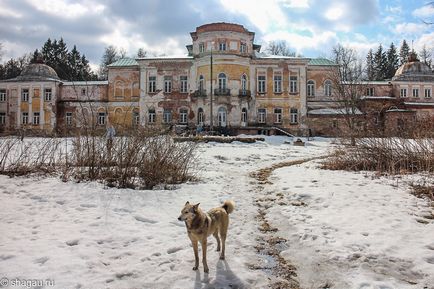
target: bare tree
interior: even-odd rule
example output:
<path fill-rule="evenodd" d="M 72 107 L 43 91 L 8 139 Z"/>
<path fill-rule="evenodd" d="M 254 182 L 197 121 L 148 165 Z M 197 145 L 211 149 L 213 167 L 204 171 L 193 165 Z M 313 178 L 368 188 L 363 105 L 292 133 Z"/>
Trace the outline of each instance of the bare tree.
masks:
<path fill-rule="evenodd" d="M 3 43 L 0 42 L 0 63 L 2 61 L 3 51 Z"/>
<path fill-rule="evenodd" d="M 344 47 L 340 44 L 333 48 L 333 57 L 338 65 L 338 67 L 330 71 L 328 76 L 332 83 L 333 92 L 331 97 L 339 114 L 343 117 L 346 127 L 346 131 L 343 133 L 351 140 L 351 145 L 355 145 L 355 139 L 357 135 L 359 135 L 361 127 L 358 125 L 361 117 L 361 104 L 363 97 L 366 93 L 367 84 L 364 80 L 364 71 L 361 63 L 356 56 L 357 54 L 355 50 L 349 47 Z"/>
<path fill-rule="evenodd" d="M 141 58 L 145 58 L 147 56 L 147 52 L 148 51 L 144 50 L 144 48 L 139 48 L 137 52 L 137 57 Z"/>
<path fill-rule="evenodd" d="M 278 40 L 280 41 L 273 41 L 269 42 L 265 50 L 268 53 L 272 55 L 286 56 L 290 56 L 295 57 L 296 55 L 296 53 L 290 49 L 286 41 L 282 40 Z"/>
<path fill-rule="evenodd" d="M 432 68 L 432 53 L 427 48 L 425 44 L 424 44 L 421 51 L 419 51 L 419 53 L 420 61 L 426 64 L 431 68 Z M 432 48 L 431 50 L 433 50 Z"/>

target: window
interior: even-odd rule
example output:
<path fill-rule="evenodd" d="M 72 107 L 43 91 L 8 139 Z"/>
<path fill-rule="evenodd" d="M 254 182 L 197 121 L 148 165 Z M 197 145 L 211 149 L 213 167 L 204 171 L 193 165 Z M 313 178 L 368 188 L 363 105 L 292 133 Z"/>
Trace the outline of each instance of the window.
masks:
<path fill-rule="evenodd" d="M 297 86 L 298 79 L 297 81 L 297 76 L 290 76 L 290 93 L 297 93 L 298 89 Z"/>
<path fill-rule="evenodd" d="M 149 109 L 148 112 L 148 123 L 152 123 L 151 124 L 156 122 L 156 116 L 155 109 Z"/>
<path fill-rule="evenodd" d="M 224 90 L 226 89 L 226 75 L 224 73 L 220 73 L 218 76 L 218 86 L 219 90 L 223 91 Z"/>
<path fill-rule="evenodd" d="M 241 78 L 241 89 L 242 91 L 246 91 L 247 89 L 247 77 L 244 73 Z"/>
<path fill-rule="evenodd" d="M 6 113 L 4 112 L 0 112 L 0 125 L 4 125 L 6 122 Z"/>
<path fill-rule="evenodd" d="M 203 53 L 205 51 L 205 47 L 204 43 L 199 43 L 199 53 Z"/>
<path fill-rule="evenodd" d="M 180 117 L 179 122 L 182 124 L 186 124 L 187 122 L 188 110 L 186 109 L 181 109 L 180 112 Z"/>
<path fill-rule="evenodd" d="M 164 92 L 167 93 L 171 93 L 172 89 L 172 77 L 170 76 L 165 76 L 164 79 Z"/>
<path fill-rule="evenodd" d="M 274 122 L 277 123 L 282 123 L 282 109 L 280 108 L 275 108 L 274 111 L 275 119 L 274 117 Z"/>
<path fill-rule="evenodd" d="M 82 88 L 81 91 L 81 96 L 86 96 L 86 88 Z"/>
<path fill-rule="evenodd" d="M 139 112 L 135 110 L 134 112 L 133 110 L 133 116 L 132 121 L 133 126 L 136 126 L 140 124 L 140 116 Z"/>
<path fill-rule="evenodd" d="M 315 84 L 313 80 L 309 80 L 307 83 L 307 95 L 308 97 L 312 97 L 315 96 Z"/>
<path fill-rule="evenodd" d="M 0 102 L 5 102 L 6 100 L 6 91 L 7 90 L 3 89 L 1 90 L 0 91 Z"/>
<path fill-rule="evenodd" d="M 65 119 L 66 124 L 67 126 L 71 126 L 72 124 L 72 112 L 66 112 Z"/>
<path fill-rule="evenodd" d="M 265 93 L 266 91 L 266 79 L 265 75 L 259 75 L 258 78 L 258 93 Z"/>
<path fill-rule="evenodd" d="M 274 93 L 281 93 L 282 91 L 282 76 L 280 75 L 275 75 L 274 78 Z"/>
<path fill-rule="evenodd" d="M 419 89 L 417 88 L 413 88 L 412 91 L 412 95 L 414 98 L 418 98 L 419 96 Z"/>
<path fill-rule="evenodd" d="M 46 88 L 44 91 L 44 100 L 47 101 L 51 101 L 52 97 L 52 92 L 51 88 Z"/>
<path fill-rule="evenodd" d="M 338 128 L 338 120 L 334 119 L 332 121 L 332 126 L 331 124 L 332 128 Z"/>
<path fill-rule="evenodd" d="M 200 75 L 199 79 L 199 83 L 198 88 L 199 86 L 199 91 L 203 92 L 204 90 L 204 79 L 203 75 Z"/>
<path fill-rule="evenodd" d="M 98 125 L 105 125 L 106 121 L 106 116 L 105 112 L 101 112 L 99 113 L 98 114 Z"/>
<path fill-rule="evenodd" d="M 22 112 L 22 124 L 28 124 L 28 112 Z"/>
<path fill-rule="evenodd" d="M 431 98 L 431 89 L 429 88 L 425 88 L 424 93 L 425 98 Z"/>
<path fill-rule="evenodd" d="M 265 123 L 266 121 L 266 109 L 262 108 L 258 109 L 258 122 L 261 123 Z"/>
<path fill-rule="evenodd" d="M 326 96 L 330 97 L 332 94 L 332 82 L 330 80 L 326 80 L 324 83 L 325 96 Z"/>
<path fill-rule="evenodd" d="M 374 96 L 374 87 L 368 87 L 366 90 L 366 95 L 369 96 Z"/>
<path fill-rule="evenodd" d="M 183 93 L 187 93 L 188 89 L 188 80 L 187 76 L 180 76 L 180 85 L 181 83 L 180 92 Z"/>
<path fill-rule="evenodd" d="M 167 123 L 165 124 L 171 123 L 172 119 L 172 114 L 170 109 L 164 109 L 163 116 L 163 123 Z"/>
<path fill-rule="evenodd" d="M 40 123 L 40 113 L 38 112 L 34 112 L 33 115 L 33 124 L 35 125 L 39 125 Z"/>
<path fill-rule="evenodd" d="M 241 114 L 241 122 L 243 123 L 247 123 L 247 109 L 245 108 L 243 108 Z"/>
<path fill-rule="evenodd" d="M 124 82 L 122 81 L 116 81 L 115 84 L 114 96 L 117 98 L 123 98 L 124 96 Z"/>
<path fill-rule="evenodd" d="M 404 98 L 407 97 L 407 89 L 405 88 L 401 88 L 400 91 L 400 97 Z"/>
<path fill-rule="evenodd" d="M 226 49 L 226 42 L 220 42 L 219 45 L 219 50 L 221 51 L 225 51 Z"/>
<path fill-rule="evenodd" d="M 299 123 L 298 122 L 298 109 L 296 108 L 291 108 L 290 111 L 290 123 L 293 124 Z"/>
<path fill-rule="evenodd" d="M 203 125 L 204 121 L 204 112 L 202 108 L 199 108 L 198 111 L 198 115 L 197 119 L 198 125 Z"/>
<path fill-rule="evenodd" d="M 247 52 L 247 48 L 246 43 L 241 42 L 240 45 L 240 52 L 242 53 L 246 53 Z"/>
<path fill-rule="evenodd" d="M 226 127 L 227 121 L 227 112 L 225 108 L 224 107 L 220 107 L 218 110 L 218 126 L 222 127 Z"/>
<path fill-rule="evenodd" d="M 156 76 L 149 76 L 148 81 L 148 92 L 151 93 L 155 93 L 156 91 Z"/>
<path fill-rule="evenodd" d="M 29 100 L 29 89 L 22 89 L 22 101 L 24 102 L 28 102 Z"/>

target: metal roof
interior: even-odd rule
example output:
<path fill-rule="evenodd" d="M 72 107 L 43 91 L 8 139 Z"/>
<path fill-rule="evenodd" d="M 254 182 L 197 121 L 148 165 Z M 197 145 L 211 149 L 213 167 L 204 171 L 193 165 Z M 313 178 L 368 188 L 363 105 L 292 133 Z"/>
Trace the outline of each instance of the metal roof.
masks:
<path fill-rule="evenodd" d="M 137 61 L 135 59 L 131 58 L 122 58 L 107 66 L 112 67 L 118 67 L 133 66 L 137 66 L 139 65 Z"/>
<path fill-rule="evenodd" d="M 338 65 L 332 61 L 329 60 L 324 58 L 313 58 L 309 61 L 308 65 L 323 66 Z"/>

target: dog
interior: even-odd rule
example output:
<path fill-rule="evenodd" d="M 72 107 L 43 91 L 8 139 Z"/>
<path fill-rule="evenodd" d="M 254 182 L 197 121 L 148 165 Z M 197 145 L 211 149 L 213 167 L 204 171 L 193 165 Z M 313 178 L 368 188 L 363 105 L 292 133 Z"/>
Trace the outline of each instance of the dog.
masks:
<path fill-rule="evenodd" d="M 205 213 L 199 208 L 199 203 L 192 205 L 187 201 L 184 206 L 178 219 L 180 221 L 184 221 L 187 229 L 188 236 L 190 239 L 193 247 L 195 259 L 195 265 L 192 270 L 197 270 L 199 266 L 198 247 L 198 242 L 201 242 L 202 252 L 202 260 L 205 274 L 209 272 L 206 256 L 207 250 L 207 238 L 212 234 L 215 238 L 217 242 L 217 252 L 221 250 L 220 259 L 225 260 L 225 244 L 229 222 L 229 214 L 233 212 L 235 206 L 234 202 L 230 200 L 226 200 L 222 206 L 214 208 Z"/>

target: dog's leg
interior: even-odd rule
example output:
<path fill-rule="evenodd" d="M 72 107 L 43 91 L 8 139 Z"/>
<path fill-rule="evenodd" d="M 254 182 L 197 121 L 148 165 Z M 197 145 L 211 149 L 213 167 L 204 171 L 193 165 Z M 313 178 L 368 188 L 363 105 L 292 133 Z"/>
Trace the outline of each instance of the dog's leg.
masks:
<path fill-rule="evenodd" d="M 217 242 L 217 250 L 215 251 L 219 252 L 221 247 L 220 243 L 220 239 L 218 234 L 218 230 L 216 230 L 213 235 L 215 238 Z"/>
<path fill-rule="evenodd" d="M 203 261 L 204 271 L 205 273 L 209 273 L 209 268 L 208 268 L 206 256 L 207 252 L 207 238 L 205 235 L 205 238 L 201 240 L 201 242 L 203 258 L 202 263 Z"/>
<path fill-rule="evenodd" d="M 198 248 L 198 241 L 196 240 L 191 240 L 194 252 L 195 260 L 195 267 L 194 265 L 193 270 L 197 270 L 199 265 Z"/>
<path fill-rule="evenodd" d="M 228 226 L 228 220 L 223 223 L 223 224 L 219 229 L 222 246 L 222 250 L 220 255 L 220 259 L 223 260 L 225 259 L 225 243 L 227 234 Z"/>

